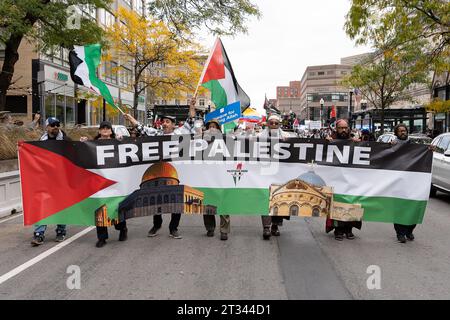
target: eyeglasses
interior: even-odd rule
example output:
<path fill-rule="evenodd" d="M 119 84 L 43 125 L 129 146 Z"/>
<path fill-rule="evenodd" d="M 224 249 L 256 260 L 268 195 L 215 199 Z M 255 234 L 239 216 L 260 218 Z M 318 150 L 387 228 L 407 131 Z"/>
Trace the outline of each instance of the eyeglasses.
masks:
<path fill-rule="evenodd" d="M 49 125 L 49 126 L 53 128 L 56 127 L 60 127 L 60 123 L 53 123 Z"/>

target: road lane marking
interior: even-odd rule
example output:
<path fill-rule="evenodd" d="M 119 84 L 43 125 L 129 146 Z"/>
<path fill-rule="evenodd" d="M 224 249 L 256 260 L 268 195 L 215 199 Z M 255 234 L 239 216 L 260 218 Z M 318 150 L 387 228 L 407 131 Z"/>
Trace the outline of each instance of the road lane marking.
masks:
<path fill-rule="evenodd" d="M 0 285 L 6 281 L 27 269 L 37 263 L 54 253 L 86 234 L 96 228 L 93 226 L 85 229 L 79 232 L 73 236 L 64 241 L 60 243 L 48 250 L 40 254 L 34 258 L 28 261 L 17 267 L 5 274 L 0 277 Z"/>
<path fill-rule="evenodd" d="M 16 216 L 5 219 L 0 221 L 0 224 L 10 220 L 14 219 L 18 217 L 23 216 L 23 212 L 22 214 L 20 214 Z"/>

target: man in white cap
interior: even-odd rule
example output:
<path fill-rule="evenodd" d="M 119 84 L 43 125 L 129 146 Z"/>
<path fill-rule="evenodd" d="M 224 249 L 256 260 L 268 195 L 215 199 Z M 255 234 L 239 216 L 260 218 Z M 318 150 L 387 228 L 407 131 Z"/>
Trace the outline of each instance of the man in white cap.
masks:
<path fill-rule="evenodd" d="M 267 121 L 267 125 L 269 125 L 257 136 L 260 137 L 272 137 L 276 138 L 283 139 L 289 138 L 289 133 L 285 132 L 280 128 L 281 124 L 281 117 L 277 114 L 271 114 L 268 119 Z"/>

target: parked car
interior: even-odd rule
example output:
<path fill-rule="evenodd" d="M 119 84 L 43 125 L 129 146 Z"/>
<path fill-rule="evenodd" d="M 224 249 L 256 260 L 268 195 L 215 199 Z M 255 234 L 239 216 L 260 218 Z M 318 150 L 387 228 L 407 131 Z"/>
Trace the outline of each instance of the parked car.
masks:
<path fill-rule="evenodd" d="M 437 190 L 450 194 L 450 132 L 444 133 L 438 136 L 432 141 L 431 145 L 437 147 L 433 153 L 432 176 L 430 196 L 435 196 Z"/>
<path fill-rule="evenodd" d="M 412 134 L 408 136 L 412 143 L 423 144 L 427 144 L 427 145 L 431 144 L 432 140 L 431 138 L 425 135 L 416 134 Z M 384 133 L 384 134 L 380 136 L 377 140 L 377 142 L 380 142 L 389 143 L 395 139 L 397 137 L 392 133 Z"/>

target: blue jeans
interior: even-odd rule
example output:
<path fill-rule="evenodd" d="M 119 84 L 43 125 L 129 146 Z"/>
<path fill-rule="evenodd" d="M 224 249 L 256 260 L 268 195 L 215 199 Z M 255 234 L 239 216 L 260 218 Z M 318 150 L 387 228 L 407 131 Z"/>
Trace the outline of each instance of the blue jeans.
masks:
<path fill-rule="evenodd" d="M 34 231 L 34 234 L 38 236 L 44 236 L 44 234 L 47 228 L 47 225 L 37 225 Z M 65 236 L 66 234 L 66 225 L 57 225 L 56 232 L 58 236 L 60 234 Z"/>

